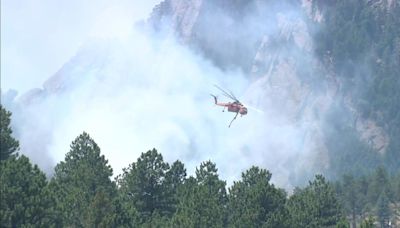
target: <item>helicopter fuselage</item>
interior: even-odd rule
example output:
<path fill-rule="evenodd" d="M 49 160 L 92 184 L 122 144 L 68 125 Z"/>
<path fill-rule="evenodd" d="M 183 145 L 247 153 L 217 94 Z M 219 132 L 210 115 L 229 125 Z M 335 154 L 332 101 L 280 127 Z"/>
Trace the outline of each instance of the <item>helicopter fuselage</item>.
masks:
<path fill-rule="evenodd" d="M 230 102 L 226 103 L 217 103 L 215 104 L 224 107 L 226 107 L 229 112 L 241 113 L 239 114 L 243 115 L 246 115 L 247 113 L 247 108 L 242 105 L 243 104 L 233 102 Z"/>
<path fill-rule="evenodd" d="M 210 94 L 214 99 L 214 101 L 216 105 L 224 107 L 223 112 L 227 107 L 228 112 L 232 112 L 236 113 L 235 117 L 232 119 L 228 127 L 230 127 L 233 121 L 237 118 L 238 114 L 241 114 L 241 116 L 246 115 L 248 111 L 246 107 L 230 92 L 229 93 L 220 88 L 221 87 L 216 86 L 217 88 L 223 92 L 225 96 L 233 100 L 234 100 L 234 102 L 222 103 L 218 102 L 216 95 Z"/>

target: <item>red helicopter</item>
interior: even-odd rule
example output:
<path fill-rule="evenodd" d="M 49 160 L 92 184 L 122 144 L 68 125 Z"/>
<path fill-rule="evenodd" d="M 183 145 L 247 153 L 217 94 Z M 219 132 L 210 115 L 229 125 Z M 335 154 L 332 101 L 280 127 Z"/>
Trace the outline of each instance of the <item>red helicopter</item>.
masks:
<path fill-rule="evenodd" d="M 225 96 L 233 100 L 233 102 L 223 103 L 219 103 L 216 96 L 212 94 L 210 95 L 215 98 L 214 99 L 216 105 L 224 107 L 222 111 L 224 112 L 226 107 L 229 113 L 230 112 L 235 112 L 236 114 L 234 118 L 231 121 L 229 125 L 229 127 L 230 127 L 233 121 L 237 118 L 238 114 L 241 114 L 241 118 L 244 114 L 245 116 L 248 112 L 247 108 L 234 96 L 232 92 L 227 92 L 221 88 L 216 85 L 215 86 L 215 87 L 222 91 L 224 96 Z"/>

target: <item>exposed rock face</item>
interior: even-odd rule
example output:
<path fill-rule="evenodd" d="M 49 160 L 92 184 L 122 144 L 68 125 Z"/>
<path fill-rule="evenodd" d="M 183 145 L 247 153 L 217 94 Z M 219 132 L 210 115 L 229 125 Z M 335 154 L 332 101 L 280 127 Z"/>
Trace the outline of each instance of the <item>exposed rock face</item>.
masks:
<path fill-rule="evenodd" d="M 169 23 L 169 25 L 174 31 L 178 32 L 183 41 L 186 42 L 191 38 L 192 32 L 193 27 L 199 15 L 202 5 L 203 0 L 191 0 L 187 1 L 173 0 L 168 1 L 164 1 L 155 7 L 152 14 L 150 18 L 150 22 L 152 22 L 154 27 L 159 27 L 165 23 Z"/>
<path fill-rule="evenodd" d="M 310 19 L 311 17 L 314 21 L 321 22 L 322 22 L 323 18 L 323 16 L 322 12 L 318 9 L 313 9 L 313 0 L 302 0 L 302 6 L 307 14 Z"/>
<path fill-rule="evenodd" d="M 323 11 L 313 8 L 313 1 L 309 0 L 266 1 L 252 0 L 165 0 L 155 7 L 147 23 L 153 29 L 168 35 L 174 34 L 182 44 L 190 47 L 223 71 L 237 70 L 246 75 L 250 83 L 244 96 L 245 102 L 265 111 L 265 117 L 273 121 L 276 128 L 293 128 L 295 133 L 281 141 L 296 140 L 295 147 L 288 150 L 296 150 L 287 155 L 290 164 L 286 164 L 295 173 L 278 174 L 291 181 L 295 186 L 311 178 L 317 172 L 323 172 L 331 167 L 331 156 L 327 142 L 331 140 L 327 135 L 325 127 L 329 125 L 327 118 L 332 109 L 341 103 L 341 112 L 350 115 L 347 121 L 359 133 L 359 138 L 380 153 L 384 153 L 390 141 L 383 128 L 371 120 L 362 118 L 353 104 L 351 96 L 341 94 L 341 82 L 335 76 L 326 60 L 317 59 L 313 52 L 313 41 L 309 21 L 318 22 L 323 21 Z M 131 77 L 129 73 L 130 58 L 118 59 L 119 54 L 103 41 L 99 44 L 87 45 L 81 50 L 54 75 L 45 82 L 43 88 L 32 90 L 21 98 L 23 104 L 31 104 L 37 99 L 56 94 L 67 94 L 68 90 L 83 82 L 90 84 L 91 80 L 99 80 L 106 76 Z M 74 102 L 79 96 L 71 97 L 66 95 L 68 101 Z M 107 84 L 102 89 L 114 94 Z M 262 162 L 268 163 L 268 157 L 262 157 Z M 116 48 L 122 52 L 129 52 L 124 48 Z M 85 77 L 84 81 L 79 77 Z M 280 145 L 274 146 L 279 149 Z"/>
<path fill-rule="evenodd" d="M 356 129 L 360 132 L 361 136 L 361 139 L 366 142 L 370 145 L 377 151 L 380 153 L 384 153 L 389 144 L 389 140 L 387 135 L 385 131 L 384 131 L 382 127 L 377 126 L 376 122 L 373 121 L 369 119 L 366 120 L 358 119 L 356 123 Z"/>
<path fill-rule="evenodd" d="M 348 97 L 344 100 L 347 107 L 353 115 L 354 121 L 354 126 L 356 130 L 359 134 L 361 140 L 370 146 L 376 151 L 383 155 L 389 145 L 390 139 L 385 130 L 374 121 L 370 119 L 363 118 L 355 108 L 350 97 Z"/>
<path fill-rule="evenodd" d="M 322 128 L 325 114 L 329 111 L 330 106 L 335 98 L 338 85 L 330 78 L 323 78 L 318 83 L 318 87 L 322 86 L 326 88 L 325 92 L 315 88 L 314 81 L 308 74 L 316 74 L 320 75 L 325 70 L 317 67 L 321 65 L 319 61 L 312 56 L 312 41 L 308 31 L 307 25 L 301 17 L 293 18 L 289 18 L 282 12 L 278 12 L 276 16 L 280 33 L 274 34 L 268 34 L 264 36 L 255 58 L 251 73 L 254 80 L 253 85 L 249 88 L 249 93 L 256 88 L 250 88 L 253 86 L 261 87 L 265 94 L 255 98 L 259 101 L 263 101 L 263 106 L 274 109 L 274 115 L 279 116 L 290 124 L 297 126 L 300 130 L 303 137 L 303 143 L 300 149 L 300 153 L 306 155 L 307 159 L 299 159 L 300 164 L 298 165 L 300 173 L 308 173 L 311 166 L 317 170 L 325 170 L 329 168 L 329 161 L 328 150 L 324 142 L 324 132 Z M 275 47 L 277 42 L 281 44 L 279 48 Z M 310 68 L 304 72 L 304 68 Z"/>
<path fill-rule="evenodd" d="M 316 164 L 302 164 L 306 167 L 316 167 L 323 170 L 329 168 L 329 151 L 325 144 L 326 136 L 323 128 L 325 119 L 335 101 L 342 100 L 344 95 L 340 93 L 340 82 L 322 60 L 316 59 L 313 53 L 313 41 L 306 21 L 310 19 L 315 22 L 323 21 L 323 12 L 313 6 L 312 0 L 295 1 L 285 4 L 257 1 L 235 1 L 228 5 L 223 1 L 216 1 L 212 4 L 208 1 L 182 1 L 166 0 L 159 5 L 171 10 L 166 12 L 156 8 L 151 18 L 151 22 L 156 24 L 169 18 L 171 25 L 184 42 L 198 50 L 206 57 L 212 59 L 215 64 L 223 69 L 228 69 L 235 66 L 240 68 L 252 79 L 252 83 L 249 87 L 245 98 L 253 104 L 273 113 L 284 124 L 290 124 L 298 126 L 304 134 L 302 150 L 309 156 L 308 162 L 317 161 Z M 359 134 L 360 139 L 368 144 L 379 153 L 384 153 L 389 143 L 388 137 L 384 130 L 371 120 L 359 118 L 359 114 L 352 104 L 351 97 L 347 97 L 342 111 L 351 113 L 354 127 Z M 216 17 L 213 13 L 218 13 L 224 16 Z M 245 28 L 259 29 L 251 32 Z M 255 93 L 261 89 L 262 93 Z M 394 4 L 390 1 L 388 5 Z"/>
<path fill-rule="evenodd" d="M 96 78 L 101 80 L 103 73 L 101 72 L 101 67 L 111 60 L 110 58 L 111 54 L 110 45 L 111 41 L 99 40 L 92 40 L 91 43 L 87 43 L 68 61 L 53 75 L 46 80 L 43 84 L 43 88 L 35 88 L 29 91 L 18 100 L 25 105 L 29 105 L 36 100 L 44 98 L 48 96 L 64 93 L 75 87 L 81 83 L 83 77 L 88 80 Z M 90 68 L 90 73 L 86 72 Z M 74 72 L 70 72 L 72 68 Z"/>

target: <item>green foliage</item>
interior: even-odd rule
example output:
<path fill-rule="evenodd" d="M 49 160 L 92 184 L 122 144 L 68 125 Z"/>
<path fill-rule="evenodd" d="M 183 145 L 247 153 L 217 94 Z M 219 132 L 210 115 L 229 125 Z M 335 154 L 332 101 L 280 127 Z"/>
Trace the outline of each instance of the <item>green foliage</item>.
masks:
<path fill-rule="evenodd" d="M 289 199 L 287 206 L 289 212 L 291 227 L 331 227 L 336 225 L 342 218 L 342 210 L 332 186 L 327 182 L 323 176 L 317 175 L 314 181 L 309 184 L 305 189 L 296 189 L 294 194 Z"/>
<path fill-rule="evenodd" d="M 340 201 L 344 208 L 345 213 L 351 217 L 352 227 L 356 227 L 357 221 L 357 217 L 361 216 L 363 212 L 363 207 L 365 203 L 368 186 L 363 185 L 363 182 L 356 179 L 351 175 L 345 175 L 337 186 L 336 191 L 339 196 Z"/>
<path fill-rule="evenodd" d="M 393 190 L 395 198 L 393 199 L 396 201 L 400 201 L 400 171 L 399 174 L 396 175 L 393 181 L 394 185 L 393 183 L 394 190 Z"/>
<path fill-rule="evenodd" d="M 178 193 L 186 177 L 186 171 L 183 164 L 179 161 L 174 162 L 171 168 L 168 163 L 164 162 L 162 155 L 154 149 L 144 153 L 143 152 L 136 162 L 131 164 L 128 169 L 124 169 L 123 174 L 116 179 L 120 188 L 120 194 L 124 201 L 125 207 L 129 210 L 137 211 L 140 219 L 139 223 L 148 224 L 152 222 L 152 218 L 154 214 L 163 217 L 171 217 L 174 212 L 175 212 L 178 201 Z"/>
<path fill-rule="evenodd" d="M 389 205 L 389 200 L 385 192 L 382 192 L 379 197 L 377 203 L 377 212 L 378 220 L 379 222 L 381 227 L 388 227 L 389 220 L 391 215 L 391 211 Z"/>
<path fill-rule="evenodd" d="M 283 213 L 286 196 L 285 191 L 275 188 L 273 184 L 270 184 L 271 174 L 267 171 L 254 166 L 242 174 L 242 180 L 234 183 L 232 187 L 229 189 L 228 218 L 229 226 L 236 227 L 260 227 L 264 225 L 268 227 L 272 227 L 279 224 L 281 228 L 285 220 Z"/>
<path fill-rule="evenodd" d="M 369 217 L 362 221 L 360 225 L 360 228 L 372 228 L 376 227 L 374 225 L 374 220 L 370 215 Z"/>
<path fill-rule="evenodd" d="M 108 227 L 112 226 L 115 218 L 115 207 L 112 203 L 116 194 L 116 185 L 109 179 L 112 175 L 112 170 L 104 156 L 100 154 L 100 148 L 88 134 L 84 132 L 72 142 L 70 151 L 66 155 L 65 160 L 59 163 L 55 168 L 55 173 L 50 185 L 52 192 L 52 197 L 56 200 L 55 209 L 57 211 L 59 220 L 54 224 L 57 226 L 67 226 L 82 227 L 90 225 L 97 227 Z"/>
<path fill-rule="evenodd" d="M 51 218 L 51 213 L 49 209 L 53 202 L 47 197 L 48 193 L 46 189 L 47 182 L 44 173 L 40 171 L 36 165 L 32 166 L 28 158 L 23 155 L 19 157 L 12 155 L 9 159 L 0 162 L 0 225 L 6 227 L 47 227 Z"/>
<path fill-rule="evenodd" d="M 351 219 L 353 226 L 363 224 L 367 226 L 366 220 L 363 218 L 370 216 L 374 216 L 382 227 L 386 227 L 390 220 L 395 219 L 396 215 L 395 214 L 398 209 L 398 203 L 399 201 L 398 194 L 396 193 L 398 186 L 396 186 L 398 175 L 389 175 L 384 167 L 380 167 L 375 170 L 375 172 L 367 176 L 356 177 L 350 176 L 344 176 L 341 180 L 336 183 L 336 192 L 344 207 L 346 213 Z"/>
<path fill-rule="evenodd" d="M 342 104 L 338 101 L 330 111 L 325 119 L 327 123 L 324 127 L 327 140 L 326 143 L 330 156 L 328 175 L 329 178 L 334 179 L 338 179 L 345 174 L 360 175 L 370 174 L 381 162 L 380 154 L 373 150 L 364 142 L 360 138 L 359 134 L 352 125 L 353 124 L 351 114 L 343 111 Z"/>
<path fill-rule="evenodd" d="M 87 133 L 83 133 L 72 142 L 71 147 L 64 160 L 56 166 L 54 176 L 48 184 L 44 174 L 24 156 L 18 157 L 14 154 L 8 159 L 0 162 L 1 199 L 0 204 L 0 221 L 2 226 L 11 227 L 280 227 L 337 227 L 346 228 L 351 226 L 344 215 L 350 218 L 353 227 L 374 227 L 374 221 L 365 216 L 375 216 L 381 227 L 387 227 L 397 209 L 399 199 L 398 194 L 400 187 L 399 175 L 389 175 L 385 168 L 379 167 L 372 175 L 357 177 L 346 175 L 333 186 L 323 176 L 319 175 L 303 189 L 297 188 L 288 199 L 284 190 L 276 188 L 270 181 L 272 174 L 266 170 L 254 166 L 242 173 L 241 180 L 234 182 L 227 195 L 225 181 L 219 179 L 218 170 L 215 164 L 210 161 L 203 162 L 196 170 L 195 177 L 186 178 L 186 170 L 182 162 L 176 160 L 171 166 L 163 160 L 163 156 L 154 149 L 144 153 L 116 179 L 118 186 L 111 180 L 112 170 L 104 156 L 100 156 L 100 149 Z"/>
<path fill-rule="evenodd" d="M 84 221 L 85 227 L 91 227 L 89 226 L 100 227 L 104 227 L 104 228 L 112 226 L 114 223 L 113 218 L 114 220 L 114 214 L 109 212 L 114 211 L 112 199 L 111 200 L 110 196 L 101 191 L 100 191 L 95 194 L 95 195 L 93 199 L 90 203 L 87 210 L 87 217 Z"/>
<path fill-rule="evenodd" d="M 11 112 L 7 111 L 1 104 L 0 106 L 0 161 L 3 160 L 7 159 L 8 157 L 19 149 L 19 145 L 18 141 L 13 138 L 12 135 L 12 130 L 10 126 L 11 120 Z"/>
<path fill-rule="evenodd" d="M 335 227 L 338 228 L 350 228 L 350 224 L 349 223 L 346 219 L 342 218 L 336 225 Z M 357 227 L 355 226 L 354 226 L 352 227 Z"/>
<path fill-rule="evenodd" d="M 384 164 L 388 167 L 390 172 L 396 172 L 400 167 L 400 163 L 397 161 L 400 155 L 400 145 L 399 140 L 392 140 L 400 138 L 400 76 L 400 69 L 398 65 L 400 61 L 400 6 L 397 1 L 382 1 L 378 2 L 357 0 L 337 0 L 335 1 L 314 1 L 314 10 L 318 9 L 323 12 L 324 18 L 322 24 L 314 25 L 320 28 L 314 37 L 315 45 L 315 50 L 320 59 L 329 60 L 324 63 L 332 68 L 340 84 L 340 88 L 344 94 L 352 99 L 362 116 L 373 119 L 387 132 L 390 139 L 390 144 L 383 158 Z M 345 152 L 354 151 L 350 143 L 343 152 L 336 150 L 331 153 L 335 156 L 351 157 L 350 162 L 354 160 L 352 155 Z M 380 158 L 373 158 L 366 149 L 367 160 L 358 155 L 362 160 L 380 162 Z M 339 142 L 346 137 L 340 137 L 339 139 L 329 141 Z M 366 167 L 377 168 L 374 164 Z M 347 169 L 352 167 L 344 165 Z M 353 173 L 357 172 L 357 167 Z"/>
<path fill-rule="evenodd" d="M 375 204 L 378 200 L 378 198 L 383 194 L 381 193 L 385 193 L 385 196 L 390 196 L 388 197 L 392 198 L 392 189 L 388 174 L 386 170 L 382 167 L 380 167 L 376 169 L 375 173 L 371 175 L 371 179 L 369 184 L 368 187 L 368 191 L 367 196 L 369 201 L 373 204 Z"/>
<path fill-rule="evenodd" d="M 140 227 L 147 228 L 164 228 L 171 227 L 171 228 L 174 226 L 171 226 L 170 219 L 165 216 L 161 216 L 158 212 L 154 212 L 150 218 L 149 219 L 149 220 L 140 225 Z"/>
<path fill-rule="evenodd" d="M 222 227 L 226 225 L 226 211 L 227 197 L 225 188 L 226 184 L 225 181 L 220 180 L 218 176 L 216 165 L 210 161 L 202 162 L 199 169 L 196 169 L 196 178 L 191 177 L 185 181 L 185 183 L 182 189 L 182 193 L 179 205 L 177 211 L 172 219 L 172 225 L 175 227 Z"/>
<path fill-rule="evenodd" d="M 177 204 L 178 206 L 181 190 L 182 192 L 183 185 L 186 179 L 186 170 L 183 163 L 179 161 L 175 161 L 171 166 L 169 170 L 166 172 L 165 183 L 165 189 L 166 193 L 165 196 L 168 197 L 168 202 L 166 210 L 169 217 L 171 217 L 173 213 L 175 213 L 177 209 Z"/>

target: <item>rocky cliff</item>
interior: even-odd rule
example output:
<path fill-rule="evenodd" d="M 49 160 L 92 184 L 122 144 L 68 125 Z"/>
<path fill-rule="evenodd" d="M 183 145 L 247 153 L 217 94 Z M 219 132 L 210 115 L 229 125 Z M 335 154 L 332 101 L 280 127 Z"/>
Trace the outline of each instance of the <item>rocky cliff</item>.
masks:
<path fill-rule="evenodd" d="M 92 105 L 109 103 L 114 109 L 140 122 L 131 125 L 142 129 L 157 122 L 152 121 L 146 126 L 135 110 L 129 106 L 142 107 L 139 111 L 149 117 L 151 113 L 165 112 L 163 104 L 170 104 L 167 114 L 173 116 L 173 124 L 168 121 L 169 130 L 160 131 L 169 135 L 173 129 L 174 136 L 180 135 L 183 142 L 168 136 L 165 140 L 165 144 L 173 141 L 174 147 L 185 158 L 206 159 L 211 150 L 224 151 L 215 156 L 248 163 L 269 166 L 280 166 L 271 171 L 279 178 L 297 185 L 308 179 L 317 172 L 336 172 L 341 163 L 355 148 L 348 145 L 360 144 L 357 150 L 367 150 L 377 154 L 384 154 L 391 140 L 384 128 L 373 119 L 362 115 L 355 104 L 354 97 L 343 89 L 344 81 L 336 75 L 332 65 L 332 56 L 327 53 L 322 59 L 315 54 L 315 34 L 321 29 L 319 25 L 324 21 L 324 8 L 313 1 L 305 0 L 270 1 L 252 0 L 165 0 L 156 6 L 144 26 L 147 32 L 159 38 L 173 36 L 177 38 L 179 45 L 172 44 L 172 49 L 163 46 L 160 50 L 148 43 L 129 39 L 122 42 L 113 40 L 93 42 L 85 46 L 39 89 L 32 90 L 20 99 L 25 106 L 37 106 L 32 110 L 27 107 L 22 122 L 30 122 L 29 114 L 38 108 L 52 107 L 60 97 L 65 101 L 60 109 L 66 112 L 63 122 L 73 120 L 67 114 L 83 112 L 90 107 L 108 113 L 102 106 Z M 204 92 L 204 88 L 193 91 L 186 89 L 185 83 L 203 83 L 209 79 L 215 80 L 215 74 L 229 77 L 230 72 L 238 72 L 249 82 L 242 97 L 246 103 L 263 110 L 264 114 L 260 121 L 249 125 L 248 130 L 253 132 L 246 137 L 229 132 L 226 141 L 216 142 L 217 134 L 228 134 L 221 131 L 214 131 L 208 136 L 193 126 L 193 120 L 189 121 L 179 111 L 182 103 L 190 110 L 192 104 L 198 101 L 199 94 Z M 208 116 L 201 118 L 196 114 L 190 114 L 208 127 L 220 124 Z M 149 110 L 138 97 L 161 98 Z M 180 47 L 189 47 L 196 57 L 196 64 L 184 62 L 186 58 L 194 58 Z M 218 80 L 227 82 L 222 87 L 230 88 L 238 84 L 234 78 Z M 23 132 L 39 128 L 33 123 L 17 130 Z M 56 116 L 60 111 L 49 111 L 53 116 L 47 121 L 58 125 Z M 185 75 L 175 80 L 167 77 L 169 71 Z M 36 151 L 52 148 L 52 139 L 46 139 L 47 144 Z M 139 53 L 135 45 L 142 45 L 148 53 Z M 235 137 L 241 142 L 230 145 L 229 137 Z M 156 89 L 149 97 L 143 88 Z M 221 171 L 230 172 L 229 164 L 224 164 Z M 239 151 L 228 155 L 225 147 Z M 48 128 L 37 135 L 52 134 Z M 21 133 L 29 142 L 32 134 Z M 173 96 L 174 104 L 163 96 Z M 88 119 L 79 122 L 84 125 L 92 120 Z M 346 151 L 338 158 L 337 152 L 341 150 Z M 245 141 L 248 137 L 254 148 Z M 205 73 L 200 81 L 199 73 Z M 183 93 L 176 97 L 177 90 Z M 194 99 L 180 99 L 186 96 Z M 272 159 L 274 153 L 280 155 Z M 345 161 L 353 164 L 353 159 Z M 126 93 L 132 98 L 127 100 Z M 198 113 L 198 106 L 193 113 Z M 204 150 L 210 150 L 204 155 Z"/>
<path fill-rule="evenodd" d="M 304 167 L 313 167 L 317 170 L 328 170 L 330 165 L 330 157 L 335 155 L 329 152 L 327 141 L 336 141 L 326 128 L 332 128 L 332 110 L 340 109 L 341 115 L 335 118 L 346 120 L 339 123 L 348 126 L 356 132 L 358 138 L 376 152 L 385 153 L 390 140 L 385 130 L 372 119 L 363 117 L 353 103 L 355 98 L 341 89 L 343 83 L 333 72 L 329 53 L 325 59 L 318 59 L 314 52 L 314 35 L 320 29 L 319 25 L 324 19 L 323 12 L 326 6 L 322 3 L 309 0 L 276 2 L 272 1 L 215 1 L 199 0 L 187 1 L 165 0 L 155 8 L 149 22 L 155 29 L 160 23 L 167 23 L 171 29 L 180 39 L 184 43 L 213 61 L 215 65 L 225 70 L 232 68 L 240 68 L 251 80 L 251 84 L 247 90 L 246 99 L 257 106 L 272 113 L 284 124 L 291 124 L 300 127 L 303 136 L 302 153 L 309 156 Z M 384 3 L 371 2 L 372 9 Z M 393 5 L 391 0 L 386 7 Z"/>

